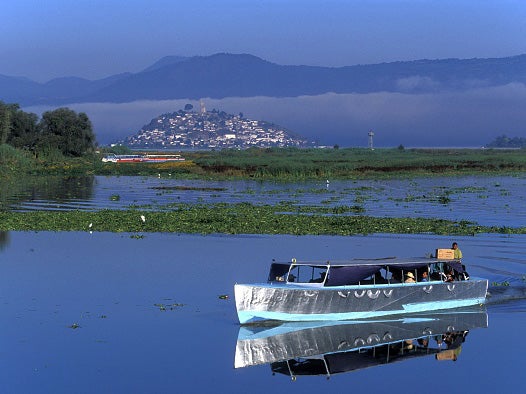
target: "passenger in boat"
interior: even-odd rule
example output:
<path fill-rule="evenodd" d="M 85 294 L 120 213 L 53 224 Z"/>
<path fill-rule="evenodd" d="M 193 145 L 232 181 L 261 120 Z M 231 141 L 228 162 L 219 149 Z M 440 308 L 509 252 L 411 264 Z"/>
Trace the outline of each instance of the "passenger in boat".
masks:
<path fill-rule="evenodd" d="M 429 278 L 428 276 L 428 272 L 427 271 L 423 271 L 422 274 L 422 276 L 420 280 L 422 282 L 428 282 Z"/>
<path fill-rule="evenodd" d="M 427 338 L 420 338 L 416 340 L 418 341 L 417 342 L 419 347 L 428 348 L 429 344 L 429 339 Z"/>
<path fill-rule="evenodd" d="M 452 244 L 452 248 L 454 252 L 454 258 L 457 259 L 462 259 L 462 253 L 458 246 L 457 242 L 453 242 Z"/>
<path fill-rule="evenodd" d="M 416 283 L 415 281 L 414 274 L 411 272 L 407 272 L 405 276 L 406 276 L 404 283 Z"/>
<path fill-rule="evenodd" d="M 447 282 L 451 282 L 455 280 L 455 276 L 453 268 L 448 265 L 446 265 L 444 271 L 445 269 L 445 274 L 446 278 L 445 281 Z"/>

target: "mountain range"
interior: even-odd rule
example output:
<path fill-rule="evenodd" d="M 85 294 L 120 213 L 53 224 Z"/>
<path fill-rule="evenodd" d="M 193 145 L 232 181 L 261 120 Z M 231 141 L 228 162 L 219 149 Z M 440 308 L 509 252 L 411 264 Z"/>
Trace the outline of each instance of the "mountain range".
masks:
<path fill-rule="evenodd" d="M 136 73 L 124 73 L 97 80 L 91 80 L 75 77 L 57 78 L 44 83 L 35 82 L 27 78 L 0 75 L 0 100 L 10 103 L 18 103 L 23 106 L 36 105 L 61 105 L 71 103 L 104 102 L 119 103 L 148 100 L 188 99 L 263 96 L 274 97 L 293 97 L 318 95 L 326 93 L 362 93 L 383 92 L 422 93 L 465 90 L 470 88 L 500 86 L 516 82 L 526 84 L 526 55 L 498 58 L 451 59 L 404 61 L 377 64 L 336 67 L 327 67 L 300 65 L 279 65 L 248 54 L 232 54 L 221 53 L 213 55 L 189 57 L 169 56 L 161 59 L 144 70 Z"/>

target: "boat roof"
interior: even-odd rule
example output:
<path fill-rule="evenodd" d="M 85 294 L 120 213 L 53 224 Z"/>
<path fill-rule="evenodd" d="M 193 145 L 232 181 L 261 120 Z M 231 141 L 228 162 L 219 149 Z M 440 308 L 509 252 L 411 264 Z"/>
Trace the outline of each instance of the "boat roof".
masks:
<path fill-rule="evenodd" d="M 441 263 L 452 263 L 459 262 L 459 259 L 442 259 L 422 257 L 405 258 L 391 257 L 386 257 L 382 258 L 358 258 L 347 260 L 305 261 L 297 261 L 293 259 L 289 262 L 281 264 L 288 264 L 325 267 L 329 265 L 333 267 L 338 266 L 366 266 L 370 265 L 377 266 L 392 266 L 423 265 Z"/>

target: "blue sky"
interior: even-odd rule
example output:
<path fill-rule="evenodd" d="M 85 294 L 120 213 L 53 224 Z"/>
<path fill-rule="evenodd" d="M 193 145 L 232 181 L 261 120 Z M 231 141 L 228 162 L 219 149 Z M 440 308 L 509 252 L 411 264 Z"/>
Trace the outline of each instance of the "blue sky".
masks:
<path fill-rule="evenodd" d="M 137 72 L 166 55 L 206 55 L 219 52 L 250 53 L 279 64 L 301 64 L 335 66 L 428 58 L 443 58 L 500 57 L 526 53 L 526 1 L 518 0 L 311 0 L 91 0 L 2 0 L 0 30 L 0 74 L 24 76 L 40 81 L 45 81 L 58 76 L 79 76 L 94 79 L 126 71 Z"/>

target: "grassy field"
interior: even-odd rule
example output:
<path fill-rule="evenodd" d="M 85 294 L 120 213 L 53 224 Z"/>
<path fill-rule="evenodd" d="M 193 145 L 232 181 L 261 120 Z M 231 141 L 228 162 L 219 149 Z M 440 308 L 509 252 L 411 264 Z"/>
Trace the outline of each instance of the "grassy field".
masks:
<path fill-rule="evenodd" d="M 400 177 L 432 174 L 449 175 L 476 173 L 508 173 L 526 171 L 526 150 L 510 150 L 438 149 L 434 150 L 412 149 L 408 150 L 394 149 L 380 149 L 372 150 L 360 148 L 338 149 L 283 149 L 271 148 L 264 149 L 188 152 L 182 152 L 187 161 L 183 163 L 139 164 L 120 164 L 95 162 L 93 170 L 94 174 L 128 174 L 169 173 L 184 177 L 217 178 L 281 179 L 286 180 L 337 178 Z"/>
<path fill-rule="evenodd" d="M 67 158 L 59 156 L 33 158 L 26 152 L 20 152 L 0 145 L 0 177 L 18 176 L 22 173 L 36 175 L 64 174 L 69 175 L 91 174 L 100 175 L 146 175 L 169 174 L 182 178 L 220 179 L 226 178 L 281 179 L 287 181 L 332 178 L 344 179 L 390 177 L 402 177 L 428 175 L 498 174 L 522 172 L 526 170 L 526 150 L 464 149 L 379 149 L 371 150 L 363 148 L 329 149 L 310 149 L 280 148 L 187 152 L 179 152 L 186 158 L 185 162 L 123 164 L 107 163 L 102 162 L 103 153 L 81 158 Z"/>

